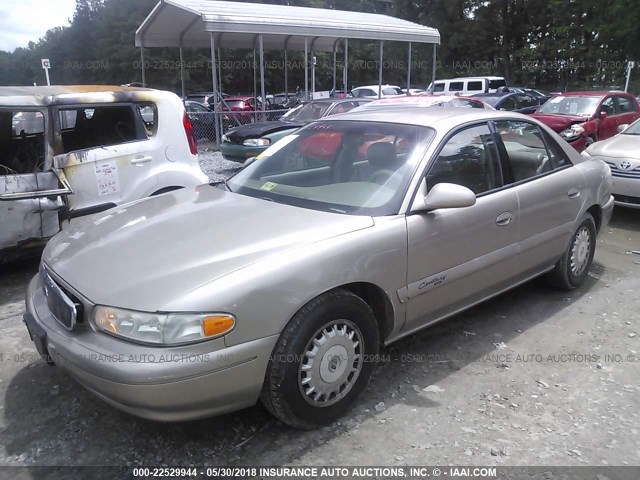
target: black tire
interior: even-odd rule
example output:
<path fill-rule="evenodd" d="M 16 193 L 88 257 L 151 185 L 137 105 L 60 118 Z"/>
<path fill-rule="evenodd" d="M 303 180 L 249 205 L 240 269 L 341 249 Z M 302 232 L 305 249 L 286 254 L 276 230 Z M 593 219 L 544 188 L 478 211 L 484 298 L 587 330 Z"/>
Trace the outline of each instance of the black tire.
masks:
<path fill-rule="evenodd" d="M 584 282 L 589 272 L 595 252 L 596 240 L 596 229 L 595 222 L 591 214 L 586 213 L 583 217 L 579 225 L 573 233 L 569 244 L 565 252 L 554 268 L 554 270 L 549 273 L 548 278 L 551 284 L 561 289 L 570 290 L 577 288 Z"/>
<path fill-rule="evenodd" d="M 594 137 L 590 136 L 588 136 L 585 143 L 585 149 L 589 147 L 591 145 L 597 141 Z"/>
<path fill-rule="evenodd" d="M 374 364 L 371 360 L 377 356 L 380 344 L 378 326 L 371 308 L 359 297 L 346 290 L 338 289 L 319 296 L 304 306 L 289 322 L 283 331 L 275 347 L 267 368 L 265 379 L 261 394 L 261 401 L 276 418 L 297 429 L 310 430 L 332 422 L 344 414 L 368 383 Z M 317 383 L 318 391 L 306 390 L 311 381 Z M 339 389 L 329 394 L 319 394 L 324 389 Z M 348 348 L 353 350 L 347 350 L 338 342 L 346 342 Z M 336 374 L 336 381 L 324 382 Z M 308 356 L 316 347 L 318 355 Z M 359 337 L 358 347 L 354 347 L 355 343 Z M 340 349 L 344 349 L 345 357 Z"/>

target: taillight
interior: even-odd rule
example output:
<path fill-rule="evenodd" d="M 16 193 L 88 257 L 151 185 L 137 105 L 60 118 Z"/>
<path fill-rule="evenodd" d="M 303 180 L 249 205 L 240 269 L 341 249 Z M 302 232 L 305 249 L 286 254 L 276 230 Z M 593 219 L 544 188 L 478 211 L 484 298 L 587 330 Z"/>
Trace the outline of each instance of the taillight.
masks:
<path fill-rule="evenodd" d="M 198 153 L 196 140 L 194 135 L 193 130 L 192 124 L 186 112 L 185 111 L 183 118 L 183 124 L 185 132 L 188 142 L 191 153 L 195 155 Z"/>

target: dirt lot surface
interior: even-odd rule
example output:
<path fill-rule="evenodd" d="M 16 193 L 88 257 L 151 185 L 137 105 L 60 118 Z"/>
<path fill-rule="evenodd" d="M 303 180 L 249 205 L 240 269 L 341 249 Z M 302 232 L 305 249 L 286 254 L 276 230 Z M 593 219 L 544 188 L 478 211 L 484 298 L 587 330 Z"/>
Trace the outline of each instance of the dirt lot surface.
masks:
<path fill-rule="evenodd" d="M 113 408 L 92 396 L 61 370 L 38 359 L 22 321 L 26 285 L 37 270 L 37 259 L 0 267 L 0 465 L 209 465 L 232 464 L 288 465 L 640 465 L 640 256 L 629 251 L 640 249 L 640 212 L 616 208 L 611 224 L 599 238 L 595 262 L 585 286 L 573 292 L 559 292 L 536 280 L 387 348 L 388 360 L 379 365 L 367 390 L 347 416 L 334 425 L 312 432 L 293 431 L 271 418 L 260 405 L 232 414 L 191 423 L 163 424 L 137 419 Z"/>

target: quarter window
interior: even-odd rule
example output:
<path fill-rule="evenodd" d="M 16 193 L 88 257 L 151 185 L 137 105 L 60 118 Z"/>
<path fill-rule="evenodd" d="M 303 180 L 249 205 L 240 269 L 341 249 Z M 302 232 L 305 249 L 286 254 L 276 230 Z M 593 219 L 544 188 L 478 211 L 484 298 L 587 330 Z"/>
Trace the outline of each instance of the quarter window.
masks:
<path fill-rule="evenodd" d="M 496 128 L 507 155 L 507 160 L 513 177 L 513 181 L 517 182 L 545 174 L 553 170 L 570 164 L 569 160 L 560 147 L 536 125 L 527 122 L 517 121 L 495 121 Z"/>
<path fill-rule="evenodd" d="M 483 82 L 481 81 L 471 81 L 467 83 L 467 89 L 470 91 L 483 91 Z"/>
<path fill-rule="evenodd" d="M 451 183 L 467 187 L 477 194 L 481 194 L 488 191 L 502 186 L 502 177 L 496 148 L 490 131 L 486 123 L 462 130 L 449 139 L 441 150 L 429 171 L 426 178 L 428 190 L 438 183 Z"/>

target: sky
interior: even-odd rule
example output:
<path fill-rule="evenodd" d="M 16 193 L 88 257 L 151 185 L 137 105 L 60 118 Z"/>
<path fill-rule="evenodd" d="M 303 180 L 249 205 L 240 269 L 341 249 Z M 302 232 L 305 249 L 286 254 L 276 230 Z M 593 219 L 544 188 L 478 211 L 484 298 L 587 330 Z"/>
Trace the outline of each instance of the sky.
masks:
<path fill-rule="evenodd" d="M 0 0 L 0 50 L 11 51 L 18 47 L 27 47 L 29 41 L 37 42 L 49 29 L 59 26 L 68 26 L 75 10 L 75 0 Z"/>

